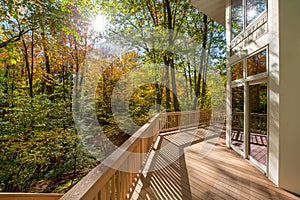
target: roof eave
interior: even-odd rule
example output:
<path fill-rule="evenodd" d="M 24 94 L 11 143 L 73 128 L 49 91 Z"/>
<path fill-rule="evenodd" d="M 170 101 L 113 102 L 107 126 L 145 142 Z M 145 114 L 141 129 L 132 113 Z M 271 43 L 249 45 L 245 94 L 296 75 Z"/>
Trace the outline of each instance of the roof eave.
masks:
<path fill-rule="evenodd" d="M 226 4 L 226 0 L 190 0 L 190 3 L 201 12 L 205 14 L 214 20 L 218 23 L 224 26 L 225 26 L 225 16 Z"/>

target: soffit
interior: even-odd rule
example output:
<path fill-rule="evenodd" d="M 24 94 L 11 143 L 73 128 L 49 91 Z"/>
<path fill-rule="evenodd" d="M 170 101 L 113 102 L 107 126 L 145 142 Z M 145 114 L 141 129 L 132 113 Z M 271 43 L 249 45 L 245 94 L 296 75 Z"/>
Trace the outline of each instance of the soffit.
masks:
<path fill-rule="evenodd" d="M 190 0 L 190 3 L 196 8 L 200 11 L 207 15 L 220 24 L 224 26 L 225 26 L 225 16 L 226 4 L 226 0 Z"/>

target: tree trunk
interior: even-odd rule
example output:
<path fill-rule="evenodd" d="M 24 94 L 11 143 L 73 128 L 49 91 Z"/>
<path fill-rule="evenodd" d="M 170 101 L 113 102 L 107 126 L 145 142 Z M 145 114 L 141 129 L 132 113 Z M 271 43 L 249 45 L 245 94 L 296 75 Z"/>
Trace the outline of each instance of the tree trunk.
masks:
<path fill-rule="evenodd" d="M 174 58 L 170 59 L 170 65 L 171 73 L 172 87 L 174 107 L 175 112 L 176 111 L 180 111 L 179 103 L 178 101 L 177 88 L 175 74 L 174 63 L 174 59 L 172 59 Z"/>
<path fill-rule="evenodd" d="M 9 65 L 5 60 L 5 64 L 6 68 L 4 78 L 5 76 L 5 81 L 4 86 L 5 84 L 4 93 L 4 97 L 5 101 L 4 99 L 3 111 L 2 115 L 4 115 L 1 117 L 4 117 L 6 113 L 6 109 L 5 108 L 9 107 L 9 86 L 8 82 L 9 78 Z"/>
<path fill-rule="evenodd" d="M 189 97 L 191 101 L 193 96 L 193 95 L 192 91 L 193 93 L 193 86 L 191 72 L 191 64 L 189 55 L 187 55 L 187 67 L 188 67 L 187 71 L 189 86 Z"/>
<path fill-rule="evenodd" d="M 204 13 L 203 18 L 203 26 L 202 31 L 203 37 L 202 46 L 201 55 L 200 64 L 200 68 L 198 72 L 198 77 L 196 85 L 195 94 L 195 96 L 193 108 L 195 111 L 197 108 L 198 100 L 200 96 L 200 88 L 201 80 L 204 66 L 205 58 L 206 60 L 206 55 L 207 37 L 207 17 Z M 201 108 L 201 105 L 200 106 Z"/>
<path fill-rule="evenodd" d="M 184 71 L 185 83 L 186 91 L 185 89 L 186 93 L 186 97 L 187 97 L 191 96 L 189 94 L 189 85 L 188 74 L 188 70 L 184 67 L 183 66 Z"/>
<path fill-rule="evenodd" d="M 156 81 L 155 85 L 156 95 L 156 106 L 157 104 L 156 109 L 156 111 L 158 112 L 162 111 L 160 110 L 160 106 L 162 103 L 162 89 L 158 82 Z"/>
<path fill-rule="evenodd" d="M 156 107 L 156 111 L 158 112 L 162 111 L 160 110 L 160 106 L 162 105 L 162 91 L 163 93 L 162 89 L 161 85 L 160 85 L 158 80 L 159 76 L 159 69 L 157 68 L 156 61 L 156 56 L 155 52 L 154 43 L 153 44 L 153 61 L 155 65 L 155 84 L 156 100 L 155 99 Z"/>
<path fill-rule="evenodd" d="M 28 80 L 29 90 L 30 97 L 33 98 L 33 76 L 32 74 L 33 70 L 33 66 L 30 67 L 29 60 L 28 49 L 25 41 L 23 37 L 22 40 L 22 41 L 24 49 L 24 53 L 25 67 L 26 67 Z"/>
<path fill-rule="evenodd" d="M 66 66 L 64 65 L 62 65 L 62 81 L 63 93 L 63 97 L 65 103 L 66 101 L 66 95 L 65 80 L 65 70 Z"/>
<path fill-rule="evenodd" d="M 170 111 L 170 107 L 171 109 L 170 104 L 171 100 L 170 93 L 170 88 L 169 90 L 170 86 L 169 73 L 169 64 L 167 58 L 166 54 L 165 56 L 164 54 L 164 62 L 166 71 L 165 72 L 165 80 L 166 84 L 165 82 L 166 96 L 166 110 L 169 111 Z"/>
<path fill-rule="evenodd" d="M 45 65 L 46 69 L 47 77 L 49 80 L 47 85 L 46 83 L 46 93 L 49 95 L 53 94 L 53 87 L 51 83 L 50 85 L 51 69 L 50 58 L 49 56 L 47 44 L 45 34 L 46 33 L 42 30 L 41 34 L 42 38 L 42 42 L 45 60 Z"/>
<path fill-rule="evenodd" d="M 30 81 L 31 79 L 31 89 L 32 93 L 33 93 L 32 89 L 33 90 L 32 86 L 33 88 L 33 77 L 34 61 L 34 30 L 32 30 L 31 39 L 31 67 L 30 71 L 31 69 L 30 77 L 31 75 Z"/>
<path fill-rule="evenodd" d="M 207 45 L 207 52 L 205 56 L 206 56 L 204 65 L 202 81 L 202 87 L 201 96 L 203 97 L 202 100 L 201 105 L 201 109 L 205 108 L 204 107 L 204 97 L 206 96 L 207 86 L 206 80 L 208 67 L 209 57 L 208 55 L 210 55 L 212 40 L 213 33 L 212 29 L 210 29 L 209 34 L 209 39 L 210 39 Z M 213 27 L 213 24 L 212 25 Z"/>
<path fill-rule="evenodd" d="M 172 50 L 174 47 L 174 31 L 173 20 L 173 16 L 171 8 L 170 2 L 171 1 L 167 0 L 165 2 L 167 17 L 168 28 L 169 34 L 168 41 L 169 45 L 169 49 L 171 49 L 171 51 L 169 57 L 166 59 L 168 59 L 168 63 L 170 67 L 171 71 L 172 93 L 173 95 L 174 110 L 176 111 L 178 111 L 180 110 L 177 95 L 177 89 L 175 73 L 174 54 L 172 51 Z"/>

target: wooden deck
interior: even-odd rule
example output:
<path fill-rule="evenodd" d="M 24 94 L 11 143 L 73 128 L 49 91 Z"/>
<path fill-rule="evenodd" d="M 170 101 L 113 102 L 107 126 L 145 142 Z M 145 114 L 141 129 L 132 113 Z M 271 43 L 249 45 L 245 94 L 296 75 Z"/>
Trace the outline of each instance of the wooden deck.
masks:
<path fill-rule="evenodd" d="M 224 133 L 219 137 L 214 126 L 204 129 L 193 129 L 177 132 L 168 133 L 161 136 L 160 143 L 156 151 L 169 144 L 165 150 L 159 153 L 153 153 L 153 157 L 146 168 L 147 170 L 142 173 L 131 199 L 147 199 L 156 200 L 165 199 L 169 200 L 174 199 L 181 199 L 185 200 L 192 199 L 198 200 L 217 199 L 289 199 L 300 199 L 297 197 L 283 190 L 278 188 L 272 183 L 259 171 L 246 160 L 242 158 L 236 153 L 225 146 Z M 166 167 L 166 162 L 172 163 Z M 204 142 L 205 137 L 210 138 Z"/>

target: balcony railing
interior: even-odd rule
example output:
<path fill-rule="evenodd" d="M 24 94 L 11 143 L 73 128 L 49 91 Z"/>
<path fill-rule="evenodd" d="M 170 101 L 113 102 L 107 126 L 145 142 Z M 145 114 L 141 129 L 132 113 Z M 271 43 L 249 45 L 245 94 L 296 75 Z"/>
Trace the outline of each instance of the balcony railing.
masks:
<path fill-rule="evenodd" d="M 115 199 L 117 200 L 130 198 L 141 175 L 142 170 L 146 162 L 148 154 L 155 145 L 155 143 L 160 132 L 166 132 L 191 127 L 196 127 L 202 125 L 207 125 L 213 121 L 224 121 L 225 111 L 215 111 L 208 110 L 204 111 L 192 111 L 168 113 L 159 114 L 152 118 L 148 123 L 143 126 L 136 132 L 123 144 L 107 158 L 109 161 L 109 165 L 102 163 L 95 168 L 69 191 L 62 196 L 55 194 L 40 194 L 45 195 L 42 199 L 39 193 L 37 196 L 26 196 L 15 194 L 0 194 L 0 199 L 9 199 L 13 200 L 18 199 L 28 199 L 35 200 L 39 199 L 43 200 L 66 199 L 79 199 L 108 200 Z"/>
<path fill-rule="evenodd" d="M 0 193 L 0 200 L 56 200 L 60 199 L 63 195 L 64 194 L 45 193 L 47 194 L 39 193 Z"/>

